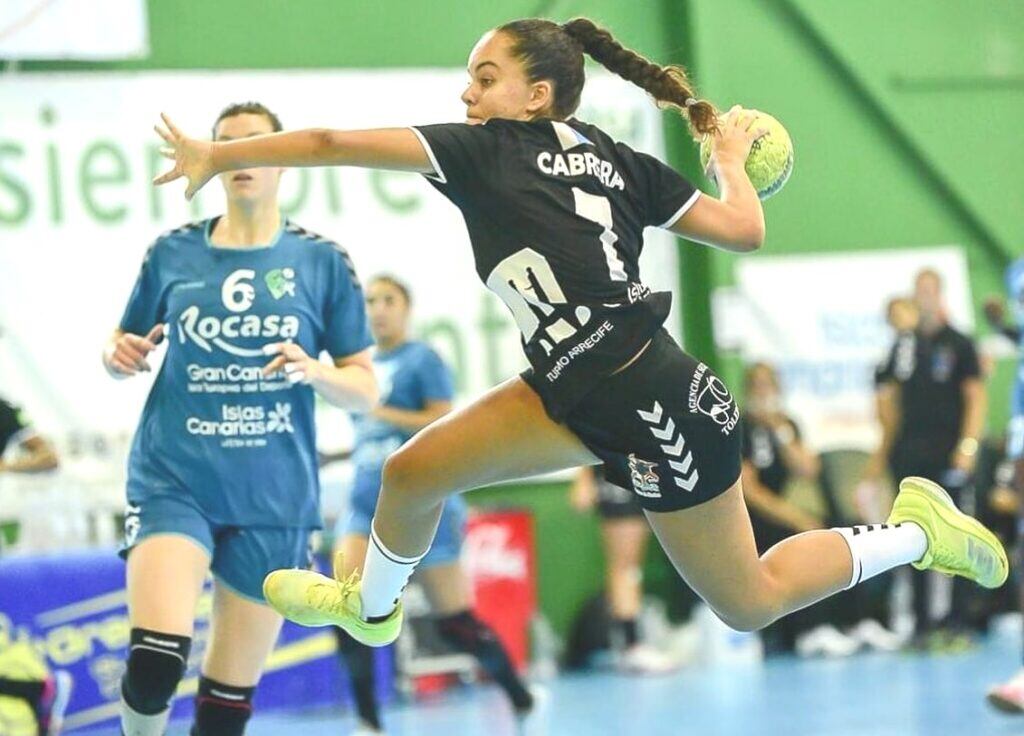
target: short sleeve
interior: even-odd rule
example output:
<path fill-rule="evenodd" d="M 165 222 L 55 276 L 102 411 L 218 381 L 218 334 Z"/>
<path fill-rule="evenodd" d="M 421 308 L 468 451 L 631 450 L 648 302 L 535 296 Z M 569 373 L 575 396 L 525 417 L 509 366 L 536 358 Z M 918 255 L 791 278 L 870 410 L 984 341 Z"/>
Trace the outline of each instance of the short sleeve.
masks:
<path fill-rule="evenodd" d="M 435 175 L 427 175 L 439 190 L 457 204 L 470 198 L 478 189 L 482 176 L 493 173 L 498 157 L 497 133 L 493 126 L 460 123 L 417 126 L 410 128 L 420 140 L 435 170 Z"/>
<path fill-rule="evenodd" d="M 334 358 L 343 358 L 362 351 L 373 344 L 367 320 L 362 289 L 351 260 L 347 252 L 339 246 L 334 246 L 331 260 L 328 298 L 326 304 L 326 312 L 324 320 L 325 329 L 322 342 L 323 348 Z"/>
<path fill-rule="evenodd" d="M 958 363 L 959 367 L 959 380 L 962 382 L 967 380 L 980 378 L 981 374 L 980 363 L 975 345 L 973 341 L 965 336 L 962 342 Z"/>
<path fill-rule="evenodd" d="M 133 334 L 144 335 L 164 318 L 162 301 L 163 297 L 157 248 L 158 243 L 149 248 L 121 319 L 119 326 L 122 331 Z"/>
<path fill-rule="evenodd" d="M 438 354 L 432 349 L 428 347 L 424 352 L 423 358 L 419 367 L 419 377 L 424 401 L 451 401 L 454 395 L 454 387 L 453 380 L 450 370 Z"/>
<path fill-rule="evenodd" d="M 641 189 L 644 199 L 645 225 L 663 228 L 668 228 L 675 224 L 697 201 L 701 193 L 693 184 L 671 167 L 654 157 L 643 153 L 636 153 L 636 160 Z"/>

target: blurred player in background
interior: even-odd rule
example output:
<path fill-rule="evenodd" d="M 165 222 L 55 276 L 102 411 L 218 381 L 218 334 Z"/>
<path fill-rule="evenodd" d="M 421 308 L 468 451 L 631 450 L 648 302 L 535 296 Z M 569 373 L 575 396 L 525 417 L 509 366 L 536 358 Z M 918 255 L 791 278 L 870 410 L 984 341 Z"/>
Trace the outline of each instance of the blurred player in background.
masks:
<path fill-rule="evenodd" d="M 570 488 L 570 501 L 577 511 L 596 510 L 600 520 L 602 542 L 605 558 L 605 595 L 611 623 L 611 642 L 618 666 L 625 671 L 643 674 L 664 674 L 675 670 L 680 665 L 676 659 L 641 641 L 638 620 L 641 611 L 643 587 L 643 566 L 651 531 L 633 491 L 614 484 L 607 479 L 602 465 L 580 467 Z"/>
<path fill-rule="evenodd" d="M 380 387 L 381 403 L 366 414 L 356 416 L 356 445 L 352 456 L 356 469 L 349 505 L 350 517 L 338 521 L 336 552 L 342 561 L 338 573 L 343 578 L 363 567 L 386 459 L 415 434 L 450 411 L 455 390 L 450 371 L 435 351 L 425 343 L 408 339 L 411 297 L 408 287 L 393 277 L 381 275 L 371 280 L 366 287 L 366 307 L 376 345 L 372 362 Z M 461 496 L 446 499 L 432 547 L 419 566 L 417 576 L 431 604 L 440 636 L 455 649 L 475 656 L 485 671 L 506 691 L 517 714 L 524 715 L 531 710 L 534 700 L 520 679 L 504 647 L 492 629 L 473 614 L 470 608 L 470 583 L 459 562 L 467 510 Z M 358 734 L 383 734 L 374 681 L 372 650 L 337 627 L 340 650 L 351 674 L 360 723 Z"/>
<path fill-rule="evenodd" d="M 1007 459 L 1013 463 L 1013 485 L 1018 495 L 1018 516 L 1024 508 L 1024 257 L 1012 262 L 1006 273 L 1006 287 L 1014 318 L 1015 325 L 1006 322 L 1006 311 L 1000 298 L 989 298 L 985 305 L 985 314 L 991 326 L 1018 344 L 1021 353 L 1016 373 L 1011 401 L 1011 416 L 1006 449 Z M 1014 713 L 1024 713 L 1024 669 L 1021 670 L 1007 682 L 992 689 L 988 695 L 989 702 L 1001 710 Z M 1018 561 L 1021 557 L 1023 519 L 1018 519 Z M 1024 611 L 1024 586 L 1018 572 L 1018 582 L 1020 586 L 1021 610 Z"/>
<path fill-rule="evenodd" d="M 721 119 L 710 102 L 698 100 L 683 69 L 655 64 L 623 46 L 606 30 L 583 17 L 561 24 L 536 18 L 513 21 L 485 33 L 471 52 L 463 100 L 468 122 L 358 131 L 314 129 L 221 144 L 189 138 L 165 116 L 160 133 L 174 167 L 154 180 L 159 185 L 185 176 L 189 197 L 217 173 L 251 166 L 347 165 L 422 172 L 465 216 L 478 274 L 514 314 L 531 369 L 420 432 L 387 460 L 362 576 L 339 582 L 306 570 L 277 570 L 264 583 L 270 601 L 291 619 L 307 625 L 337 624 L 365 643 L 383 646 L 397 637 L 402 625 L 401 591 L 431 544 L 447 496 L 505 480 L 603 462 L 612 481 L 634 489 L 659 540 L 681 575 L 727 624 L 751 631 L 900 564 L 939 569 L 997 588 L 1007 577 L 1006 553 L 990 532 L 958 510 L 940 486 L 924 478 L 905 478 L 887 523 L 800 533 L 758 556 L 740 480 L 739 412 L 731 395 L 707 366 L 684 352 L 663 327 L 672 295 L 644 287 L 638 270 L 645 226 L 662 227 L 689 239 L 737 252 L 757 250 L 765 239 L 764 212 L 744 167 L 754 142 L 766 132 L 757 125 L 757 112 L 735 107 Z M 711 162 L 722 198 L 705 195 L 673 169 L 573 117 L 584 86 L 584 54 L 687 116 L 696 135 L 711 135 Z"/>
<path fill-rule="evenodd" d="M 940 275 L 934 270 L 924 269 L 915 277 L 913 297 L 918 316 L 915 329 L 899 332 L 888 356 L 877 373 L 879 414 L 882 421 L 883 437 L 875 458 L 886 452 L 894 480 L 911 475 L 931 478 L 941 482 L 955 501 L 971 481 L 986 413 L 986 397 L 977 353 L 972 339 L 950 326 L 947 318 Z M 933 589 L 939 579 L 936 575 L 926 574 L 913 577 L 915 623 L 913 644 L 918 647 L 945 647 L 947 638 L 932 614 Z"/>
<path fill-rule="evenodd" d="M 59 733 L 72 688 L 71 674 L 62 670 L 52 671 L 34 647 L 27 642 L 11 642 L 6 639 L 7 632 L 0 631 L 0 733 L 38 733 L 45 736 Z M 0 485 L 4 474 L 41 472 L 58 468 L 58 456 L 51 442 L 37 432 L 23 410 L 0 398 Z"/>
<path fill-rule="evenodd" d="M 113 378 L 126 378 L 152 370 L 147 357 L 166 336 L 169 349 L 144 407 L 129 458 L 125 542 L 131 644 L 122 687 L 122 732 L 127 736 L 157 736 L 164 733 L 173 695 L 188 664 L 196 605 L 208 572 L 214 575 L 212 628 L 201 670 L 192 736 L 236 736 L 243 733 L 266 657 L 276 641 L 282 620 L 263 600 L 262 576 L 280 566 L 309 566 L 309 536 L 320 524 L 313 392 L 345 410 L 367 411 L 377 398 L 362 291 L 349 257 L 341 247 L 282 218 L 278 203 L 279 167 L 236 171 L 221 178 L 227 198 L 227 214 L 167 232 L 149 250 L 121 321 L 104 352 L 104 363 Z M 279 118 L 257 102 L 226 107 L 213 126 L 216 140 L 234 140 L 281 130 Z M 325 351 L 332 363 L 317 359 Z"/>

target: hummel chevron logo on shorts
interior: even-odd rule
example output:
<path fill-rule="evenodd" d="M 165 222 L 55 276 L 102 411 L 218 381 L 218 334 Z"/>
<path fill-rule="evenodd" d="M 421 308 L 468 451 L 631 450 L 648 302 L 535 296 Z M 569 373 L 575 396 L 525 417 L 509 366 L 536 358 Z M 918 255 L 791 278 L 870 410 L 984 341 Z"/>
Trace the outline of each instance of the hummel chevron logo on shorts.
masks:
<path fill-rule="evenodd" d="M 677 431 L 674 421 L 670 416 L 662 427 L 663 409 L 657 400 L 650 411 L 636 410 L 642 421 L 650 425 L 649 429 L 653 437 L 661 442 L 668 443 L 660 445 L 661 449 L 667 456 L 677 458 L 677 460 L 668 459 L 669 465 L 674 472 L 673 480 L 678 487 L 688 492 L 693 491 L 699 479 L 699 471 L 693 467 L 693 453 L 687 450 L 683 456 L 686 444 L 685 439 L 681 433 Z"/>

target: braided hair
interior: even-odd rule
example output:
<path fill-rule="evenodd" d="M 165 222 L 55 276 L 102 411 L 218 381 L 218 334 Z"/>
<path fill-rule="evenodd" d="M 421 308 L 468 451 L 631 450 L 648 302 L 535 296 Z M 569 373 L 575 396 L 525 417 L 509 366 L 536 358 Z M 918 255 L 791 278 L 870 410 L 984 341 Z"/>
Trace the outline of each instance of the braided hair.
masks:
<path fill-rule="evenodd" d="M 677 109 L 687 120 L 695 137 L 715 131 L 717 123 L 717 111 L 709 101 L 699 99 L 684 69 L 675 65 L 659 65 L 621 44 L 605 29 L 586 18 L 576 18 L 560 25 L 544 19 L 521 19 L 499 26 L 497 30 L 511 37 L 513 42 L 512 53 L 523 63 L 527 76 L 531 81 L 548 80 L 553 84 L 553 115 L 560 118 L 569 117 L 578 107 L 585 79 L 583 57 L 585 53 L 613 73 L 640 87 L 650 94 L 660 107 Z"/>

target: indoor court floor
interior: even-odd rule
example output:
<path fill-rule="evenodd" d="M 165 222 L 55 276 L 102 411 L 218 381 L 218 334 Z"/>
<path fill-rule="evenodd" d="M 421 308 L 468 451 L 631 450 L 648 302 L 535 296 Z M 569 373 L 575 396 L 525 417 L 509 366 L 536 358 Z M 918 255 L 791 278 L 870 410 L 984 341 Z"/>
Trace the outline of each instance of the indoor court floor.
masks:
<path fill-rule="evenodd" d="M 963 655 L 868 654 L 832 661 L 776 658 L 765 664 L 687 668 L 670 677 L 642 678 L 606 673 L 562 676 L 545 684 L 546 705 L 520 733 L 499 691 L 491 686 L 469 687 L 447 692 L 434 700 L 390 706 L 384 714 L 389 736 L 485 735 L 490 736 L 574 736 L 640 734 L 647 736 L 984 736 L 991 734 L 1024 734 L 1024 716 L 1014 717 L 993 712 L 982 699 L 989 684 L 1012 673 L 1019 664 L 1020 640 L 1004 634 Z M 343 736 L 355 727 L 351 715 L 339 712 L 258 713 L 246 733 L 252 736 L 300 735 L 305 736 Z M 188 731 L 183 723 L 170 730 L 171 736 L 183 736 Z M 77 732 L 97 735 L 106 731 Z"/>

